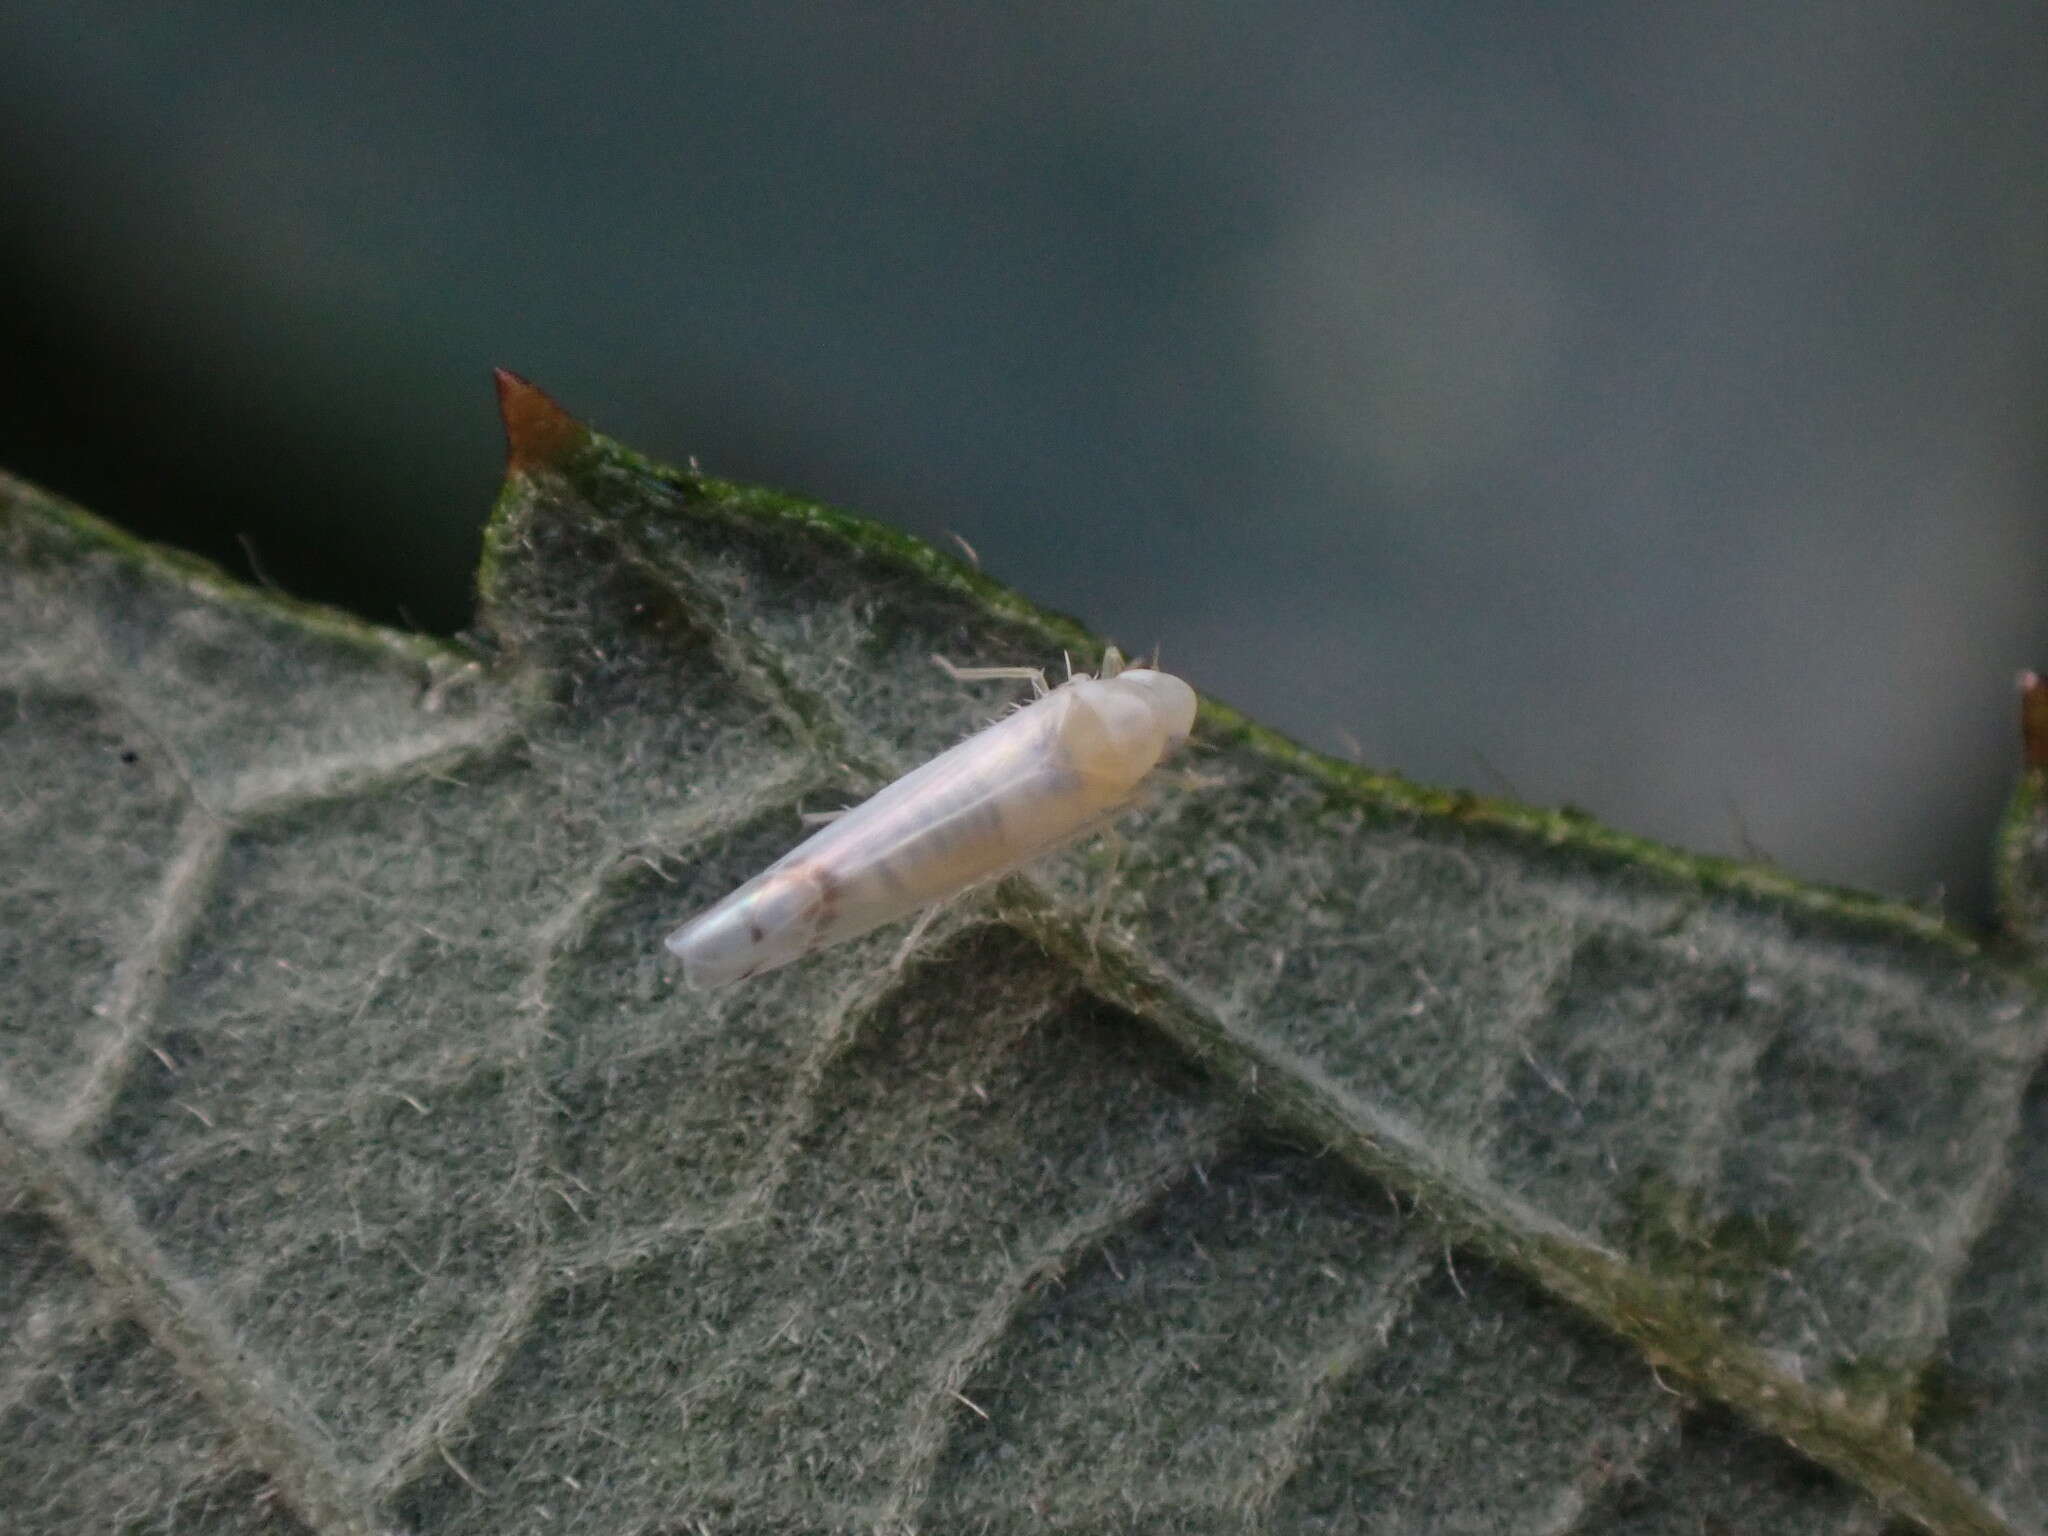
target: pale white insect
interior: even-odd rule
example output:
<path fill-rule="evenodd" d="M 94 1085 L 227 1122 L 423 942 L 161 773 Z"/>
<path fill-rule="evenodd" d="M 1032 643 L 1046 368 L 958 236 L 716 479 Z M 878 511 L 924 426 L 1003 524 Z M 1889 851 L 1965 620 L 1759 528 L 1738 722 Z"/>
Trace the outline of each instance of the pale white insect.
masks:
<path fill-rule="evenodd" d="M 1050 690 L 1035 668 L 946 668 L 957 680 L 1031 679 L 1040 696 L 891 784 L 841 816 L 665 940 L 694 986 L 710 988 L 753 976 L 904 917 L 1017 868 L 1100 825 L 1132 800 L 1142 780 L 1193 728 L 1197 695 L 1184 681 L 1151 667 L 1125 668 L 1112 648 L 1096 678 L 1081 674 Z"/>

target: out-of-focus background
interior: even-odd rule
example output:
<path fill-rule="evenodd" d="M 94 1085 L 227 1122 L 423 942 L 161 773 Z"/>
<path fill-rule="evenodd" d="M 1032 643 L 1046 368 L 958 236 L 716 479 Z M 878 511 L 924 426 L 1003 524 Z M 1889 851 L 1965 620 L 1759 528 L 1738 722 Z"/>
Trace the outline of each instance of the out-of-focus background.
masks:
<path fill-rule="evenodd" d="M 1941 0 L 1449 6 L 1342 1 L 887 8 L 815 3 L 386 4 L 365 8 L 73 1 L 0 8 L 0 462 L 132 527 L 378 619 L 457 631 L 499 460 L 486 369 L 513 366 L 600 427 L 651 453 L 802 491 L 978 550 L 985 567 L 1305 740 L 1431 781 L 1586 807 L 1626 829 L 1946 905 L 1968 917 L 1983 898 L 1984 847 L 2015 762 L 2013 671 L 2048 659 L 2048 30 L 2032 1 L 1959 7 Z"/>

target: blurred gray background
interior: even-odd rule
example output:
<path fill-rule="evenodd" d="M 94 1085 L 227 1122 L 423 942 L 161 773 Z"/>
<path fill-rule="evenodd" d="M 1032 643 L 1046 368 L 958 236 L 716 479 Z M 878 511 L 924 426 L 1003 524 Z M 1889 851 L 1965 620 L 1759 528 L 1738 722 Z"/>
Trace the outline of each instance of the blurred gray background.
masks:
<path fill-rule="evenodd" d="M 2012 673 L 2048 657 L 2048 16 L 2035 4 L 1436 5 L 1191 3 L 879 8 L 845 4 L 108 4 L 0 5 L 0 462 L 133 527 L 380 619 L 457 631 L 499 458 L 486 369 L 515 367 L 593 423 L 649 453 L 797 490 L 977 548 L 985 567 L 1304 740 L 1427 780 L 1588 808 L 1623 828 L 1976 913 L 1991 825 L 2015 764 Z"/>

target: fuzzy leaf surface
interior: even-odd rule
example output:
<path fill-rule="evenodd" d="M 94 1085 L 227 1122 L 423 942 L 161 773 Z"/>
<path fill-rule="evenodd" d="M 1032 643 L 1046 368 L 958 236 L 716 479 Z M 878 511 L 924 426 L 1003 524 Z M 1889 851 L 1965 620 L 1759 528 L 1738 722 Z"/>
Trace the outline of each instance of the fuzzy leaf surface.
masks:
<path fill-rule="evenodd" d="M 2041 980 L 1917 912 L 1635 842 L 1577 818 L 1433 792 L 1318 758 L 1208 705 L 1186 766 L 1124 823 L 1121 860 L 1084 844 L 955 907 L 893 968 L 889 931 L 724 992 L 686 992 L 660 936 L 790 846 L 802 811 L 856 800 L 989 718 L 1007 698 L 954 685 L 928 659 L 1058 666 L 1098 642 L 925 546 L 826 509 L 648 464 L 509 380 L 512 468 L 486 544 L 482 638 L 472 650 L 391 634 L 238 587 L 11 482 L 0 486 L 0 1486 L 21 1531 L 1551 1532 L 1874 1532 L 1899 1515 L 1941 1532 L 2048 1531 L 2048 1112 Z"/>

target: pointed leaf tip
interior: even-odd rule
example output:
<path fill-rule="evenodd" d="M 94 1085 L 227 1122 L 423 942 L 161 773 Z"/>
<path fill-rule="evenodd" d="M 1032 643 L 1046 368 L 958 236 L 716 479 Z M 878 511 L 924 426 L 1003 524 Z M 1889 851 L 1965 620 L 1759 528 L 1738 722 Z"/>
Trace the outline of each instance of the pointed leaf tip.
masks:
<path fill-rule="evenodd" d="M 2030 670 L 2019 674 L 2018 683 L 2021 698 L 2020 723 L 2025 764 L 2030 769 L 2048 769 L 2048 680 Z"/>
<path fill-rule="evenodd" d="M 493 370 L 507 442 L 507 474 L 517 474 L 559 465 L 587 441 L 588 430 L 542 390 L 512 371 L 501 368 Z"/>

